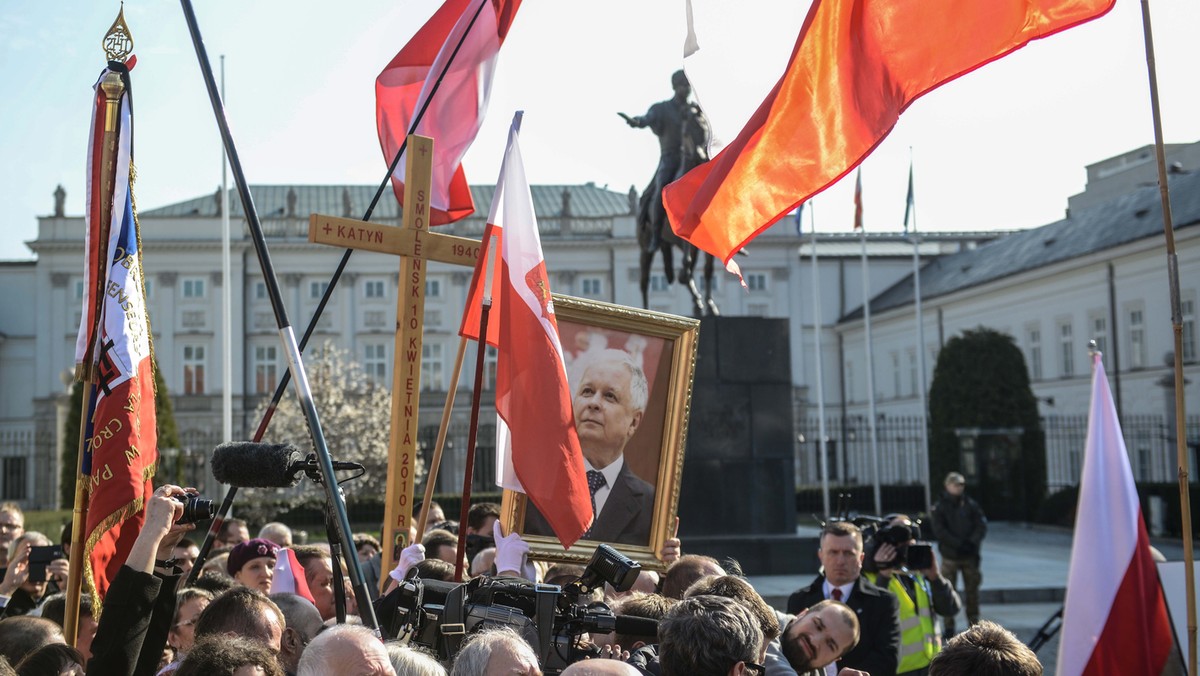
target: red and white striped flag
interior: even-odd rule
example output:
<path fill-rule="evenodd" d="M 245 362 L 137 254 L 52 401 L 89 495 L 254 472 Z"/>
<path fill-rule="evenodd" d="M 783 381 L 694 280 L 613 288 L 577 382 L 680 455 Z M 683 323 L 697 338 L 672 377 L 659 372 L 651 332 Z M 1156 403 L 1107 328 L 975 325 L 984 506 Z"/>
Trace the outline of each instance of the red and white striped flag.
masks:
<path fill-rule="evenodd" d="M 474 210 L 474 203 L 461 164 L 462 159 L 478 132 L 487 108 L 498 53 L 520 4 L 520 0 L 447 0 L 385 67 L 376 80 L 377 129 L 385 160 L 390 163 L 409 133 L 412 121 L 428 100 L 428 109 L 414 133 L 435 138 L 430 201 L 432 225 L 446 224 L 470 215 Z M 391 176 L 396 197 L 403 205 L 404 165 L 402 161 Z M 452 56 L 452 62 L 435 95 L 431 97 L 432 88 Z"/>
<path fill-rule="evenodd" d="M 593 519 L 591 497 L 587 484 L 582 452 L 575 427 L 572 400 L 531 196 L 518 143 L 521 112 L 516 113 L 488 221 L 502 229 L 498 300 L 499 339 L 496 386 L 498 474 L 498 484 L 524 493 L 545 518 L 566 549 L 578 541 Z"/>
<path fill-rule="evenodd" d="M 271 586 L 271 593 L 295 593 L 315 604 L 315 600 L 308 585 L 304 568 L 299 562 L 295 552 L 290 548 L 279 548 Z"/>
<path fill-rule="evenodd" d="M 1059 651 L 1057 673 L 1061 676 L 1106 676 L 1182 674 L 1184 670 L 1173 636 L 1162 589 L 1153 559 L 1120 426 L 1100 354 L 1094 358 L 1092 398 Z"/>
<path fill-rule="evenodd" d="M 94 383 L 91 399 L 84 401 L 85 440 L 80 459 L 81 480 L 87 481 L 88 509 L 85 527 L 84 590 L 101 600 L 109 584 L 124 563 L 144 521 L 143 505 L 153 492 L 151 481 L 157 462 L 157 437 L 151 340 L 145 300 L 142 261 L 132 195 L 132 112 L 127 69 L 120 72 L 126 86 L 120 101 L 112 194 L 101 194 L 105 168 L 102 161 L 105 126 L 105 94 L 97 82 L 89 149 L 84 302 L 76 349 L 77 375 Z"/>

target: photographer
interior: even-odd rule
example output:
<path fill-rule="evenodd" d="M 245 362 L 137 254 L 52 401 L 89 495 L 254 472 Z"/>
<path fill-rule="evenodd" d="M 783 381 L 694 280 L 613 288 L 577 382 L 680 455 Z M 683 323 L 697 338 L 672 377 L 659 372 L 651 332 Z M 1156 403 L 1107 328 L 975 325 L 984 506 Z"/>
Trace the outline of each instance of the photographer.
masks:
<path fill-rule="evenodd" d="M 866 545 L 867 554 L 864 569 L 867 578 L 873 583 L 892 592 L 899 601 L 899 619 L 901 631 L 900 659 L 897 673 L 924 676 L 932 659 L 941 649 L 941 632 L 937 615 L 952 616 L 959 612 L 961 605 L 954 587 L 939 574 L 936 558 L 928 544 L 918 544 L 919 528 L 905 515 L 886 516 L 886 524 L 873 535 Z"/>
<path fill-rule="evenodd" d="M 9 547 L 10 564 L 0 580 L 0 617 L 10 617 L 28 614 L 37 610 L 46 597 L 65 588 L 69 567 L 60 548 L 53 547 L 51 541 L 41 533 L 30 531 L 15 539 Z"/>

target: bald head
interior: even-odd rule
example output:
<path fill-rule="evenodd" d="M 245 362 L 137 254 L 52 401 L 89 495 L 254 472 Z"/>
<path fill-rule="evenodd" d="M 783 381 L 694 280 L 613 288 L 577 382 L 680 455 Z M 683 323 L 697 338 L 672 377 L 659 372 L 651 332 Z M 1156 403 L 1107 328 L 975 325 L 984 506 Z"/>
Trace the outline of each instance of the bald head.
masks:
<path fill-rule="evenodd" d="M 318 676 L 335 673 L 350 673 L 368 676 L 396 676 L 385 647 L 374 635 L 372 631 L 361 625 L 341 624 L 329 628 L 319 634 L 304 650 L 297 671 L 297 676 Z"/>
<path fill-rule="evenodd" d="M 592 659 L 573 663 L 560 673 L 564 676 L 640 676 L 641 672 L 627 663 L 609 659 Z"/>

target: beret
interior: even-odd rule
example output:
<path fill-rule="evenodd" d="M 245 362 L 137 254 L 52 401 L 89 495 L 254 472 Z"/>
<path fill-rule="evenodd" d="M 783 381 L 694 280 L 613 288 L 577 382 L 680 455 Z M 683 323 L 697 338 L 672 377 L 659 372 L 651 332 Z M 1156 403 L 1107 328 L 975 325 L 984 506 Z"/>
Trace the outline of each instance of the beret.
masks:
<path fill-rule="evenodd" d="M 276 557 L 280 547 L 275 543 L 261 538 L 255 538 L 238 544 L 230 551 L 227 561 L 227 571 L 233 577 L 248 562 L 256 558 L 265 557 Z"/>

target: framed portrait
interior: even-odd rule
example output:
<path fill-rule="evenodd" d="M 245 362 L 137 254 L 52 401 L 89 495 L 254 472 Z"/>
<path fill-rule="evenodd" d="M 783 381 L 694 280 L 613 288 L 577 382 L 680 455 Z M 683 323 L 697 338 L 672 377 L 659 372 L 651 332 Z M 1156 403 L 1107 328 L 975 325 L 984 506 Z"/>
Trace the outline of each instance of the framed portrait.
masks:
<path fill-rule="evenodd" d="M 554 306 L 562 344 L 577 430 L 593 494 L 597 516 L 589 533 L 566 551 L 536 508 L 523 494 L 505 490 L 501 515 L 506 532 L 518 532 L 529 544 L 534 559 L 586 565 L 599 543 L 607 543 L 652 571 L 665 568 L 656 555 L 665 540 L 673 536 L 681 480 L 699 327 L 699 320 L 591 300 L 553 294 Z"/>

